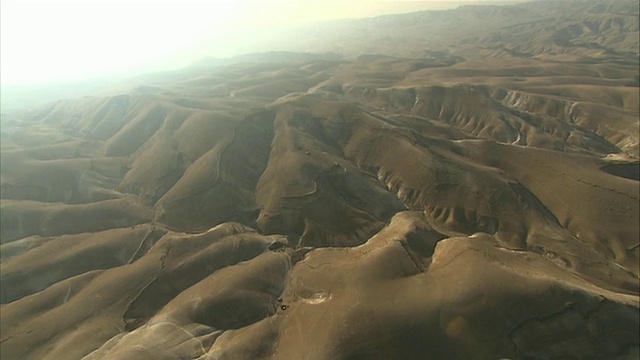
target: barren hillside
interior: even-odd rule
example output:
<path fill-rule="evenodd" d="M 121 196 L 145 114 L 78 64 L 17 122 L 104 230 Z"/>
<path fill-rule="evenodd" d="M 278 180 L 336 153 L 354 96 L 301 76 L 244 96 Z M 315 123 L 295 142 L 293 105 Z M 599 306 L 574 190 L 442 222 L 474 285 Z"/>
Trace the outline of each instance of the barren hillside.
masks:
<path fill-rule="evenodd" d="M 1 358 L 10 359 L 637 359 L 640 349 L 638 5 L 636 1 L 558 1 L 499 7 L 468 6 L 453 10 L 334 22 L 290 36 L 297 52 L 258 53 L 223 61 L 208 60 L 178 72 L 152 76 L 112 90 L 112 95 L 89 96 L 3 114 L 1 133 L 0 274 Z"/>

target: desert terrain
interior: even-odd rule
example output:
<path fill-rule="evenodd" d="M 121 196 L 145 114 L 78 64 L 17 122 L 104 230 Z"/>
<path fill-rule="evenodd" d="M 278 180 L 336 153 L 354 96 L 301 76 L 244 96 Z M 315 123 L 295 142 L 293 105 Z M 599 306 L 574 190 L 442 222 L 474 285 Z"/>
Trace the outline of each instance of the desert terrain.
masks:
<path fill-rule="evenodd" d="M 507 6 L 479 6 L 325 23 L 273 38 L 274 50 L 226 59 L 206 59 L 186 69 L 134 79 L 101 93 L 3 112 L 1 132 L 0 273 L 0 355 L 1 359 L 636 359 L 640 353 L 639 14 L 637 1 L 534 2 Z"/>

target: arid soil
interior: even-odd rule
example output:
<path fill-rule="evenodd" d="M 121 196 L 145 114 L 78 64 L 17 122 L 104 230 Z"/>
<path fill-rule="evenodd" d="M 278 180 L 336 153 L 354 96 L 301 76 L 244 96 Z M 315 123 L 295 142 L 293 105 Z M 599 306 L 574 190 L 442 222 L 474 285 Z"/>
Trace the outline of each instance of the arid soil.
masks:
<path fill-rule="evenodd" d="M 109 94 L 72 99 L 3 114 L 1 133 L 0 358 L 11 359 L 636 359 L 640 351 L 638 2 L 559 2 L 498 7 L 475 7 L 330 23 L 325 34 L 310 33 L 296 50 L 333 51 L 329 54 L 283 52 L 261 53 L 149 77 L 113 89 Z"/>

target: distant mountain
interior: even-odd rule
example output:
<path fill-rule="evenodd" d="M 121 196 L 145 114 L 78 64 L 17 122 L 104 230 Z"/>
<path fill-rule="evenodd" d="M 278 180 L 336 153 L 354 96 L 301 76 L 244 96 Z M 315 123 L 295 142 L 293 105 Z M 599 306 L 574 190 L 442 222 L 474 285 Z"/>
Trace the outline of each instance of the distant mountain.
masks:
<path fill-rule="evenodd" d="M 201 67 L 205 68 L 225 65 L 229 65 L 237 63 L 272 63 L 274 62 L 287 64 L 288 63 L 303 63 L 313 61 L 339 61 L 344 59 L 340 55 L 333 53 L 318 54 L 282 51 L 270 51 L 272 52 L 256 53 L 252 53 L 226 58 L 215 58 L 211 57 L 202 59 L 191 65 L 194 67 Z"/>
<path fill-rule="evenodd" d="M 605 52 L 608 58 L 613 55 L 637 62 L 638 52 L 638 18 L 639 10 L 637 1 L 537 1 L 506 6 L 466 5 L 454 10 L 438 11 L 429 11 L 356 20 L 342 20 L 311 27 L 302 27 L 293 34 L 282 34 L 280 42 L 275 42 L 277 47 L 299 51 L 331 51 L 346 56 L 355 56 L 368 53 L 410 57 L 425 57 L 425 51 L 444 51 L 470 58 L 495 56 L 498 51 L 514 56 L 549 57 L 559 60 L 571 55 L 570 61 L 589 58 L 602 59 Z"/>

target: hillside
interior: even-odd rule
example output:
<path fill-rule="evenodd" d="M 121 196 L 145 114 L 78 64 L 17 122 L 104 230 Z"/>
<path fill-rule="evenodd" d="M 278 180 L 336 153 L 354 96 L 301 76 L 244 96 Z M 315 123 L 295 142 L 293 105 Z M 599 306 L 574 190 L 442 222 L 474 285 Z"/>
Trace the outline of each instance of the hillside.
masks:
<path fill-rule="evenodd" d="M 638 6 L 637 1 L 558 1 L 504 6 L 465 6 L 455 10 L 425 12 L 328 23 L 277 38 L 288 46 L 227 60 L 206 59 L 188 69 L 131 80 L 100 95 L 85 96 L 2 114 L 0 178 L 0 358 L 5 359 L 501 359 L 636 359 L 640 351 L 640 212 Z"/>

